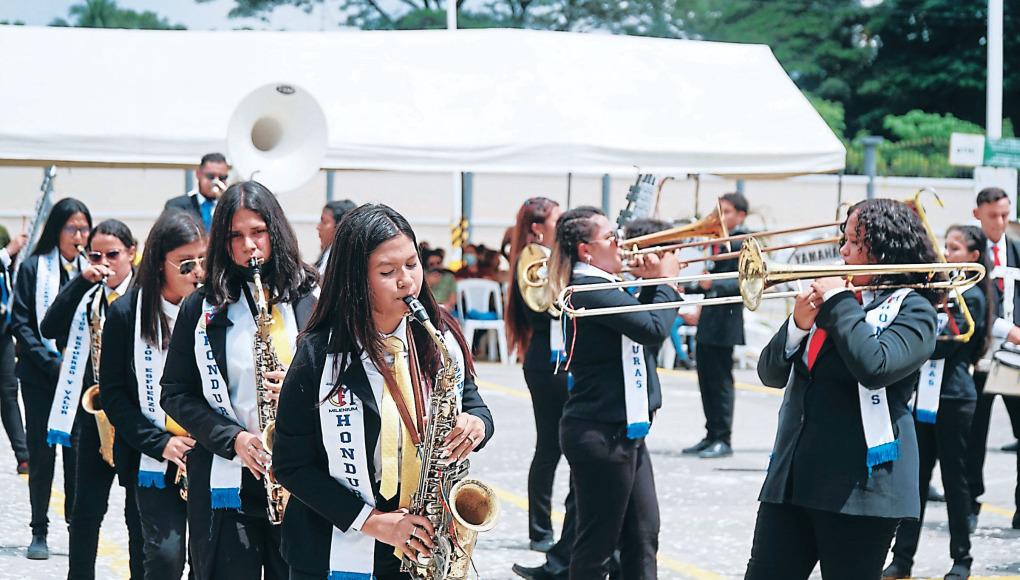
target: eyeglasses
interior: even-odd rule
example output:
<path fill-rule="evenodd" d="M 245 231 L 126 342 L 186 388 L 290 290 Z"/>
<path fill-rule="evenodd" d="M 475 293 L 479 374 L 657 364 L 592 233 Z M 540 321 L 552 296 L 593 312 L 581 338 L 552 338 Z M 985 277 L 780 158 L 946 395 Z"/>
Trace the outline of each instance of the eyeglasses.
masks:
<path fill-rule="evenodd" d="M 68 235 L 73 236 L 79 234 L 84 237 L 87 237 L 90 232 L 90 228 L 80 228 L 75 226 L 67 225 L 62 228 L 62 232 Z"/>
<path fill-rule="evenodd" d="M 121 254 L 123 250 L 116 249 L 105 252 L 91 251 L 86 253 L 86 256 L 91 263 L 96 264 L 101 263 L 104 255 L 108 261 L 112 262 L 117 260 Z"/>
<path fill-rule="evenodd" d="M 619 242 L 620 236 L 617 231 L 611 231 L 601 238 L 594 240 L 590 240 L 585 243 L 591 244 L 600 241 L 608 241 L 612 244 L 616 244 Z"/>
<path fill-rule="evenodd" d="M 185 260 L 177 264 L 168 259 L 167 262 L 177 269 L 182 276 L 188 275 L 195 271 L 199 267 L 204 265 L 204 256 L 191 259 Z"/>
<path fill-rule="evenodd" d="M 205 173 L 204 176 L 208 181 L 219 180 L 225 182 L 229 177 L 229 175 L 219 175 L 212 173 Z"/>

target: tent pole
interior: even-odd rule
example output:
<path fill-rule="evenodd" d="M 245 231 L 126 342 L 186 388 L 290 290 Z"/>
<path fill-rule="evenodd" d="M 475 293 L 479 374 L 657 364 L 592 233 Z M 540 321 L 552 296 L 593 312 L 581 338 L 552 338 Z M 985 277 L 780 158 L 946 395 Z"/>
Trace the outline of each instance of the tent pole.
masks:
<path fill-rule="evenodd" d="M 326 171 L 326 203 L 334 201 L 335 197 L 334 181 L 335 175 L 335 170 L 331 169 Z"/>
<path fill-rule="evenodd" d="M 567 200 L 566 205 L 569 210 L 572 206 L 572 173 L 568 171 L 567 178 Z"/>
<path fill-rule="evenodd" d="M 609 174 L 603 174 L 602 179 L 601 202 L 601 208 L 604 213 L 608 215 L 610 210 L 610 178 Z"/>
<path fill-rule="evenodd" d="M 186 194 L 194 189 L 194 174 L 192 170 L 185 169 L 184 172 L 185 194 Z"/>

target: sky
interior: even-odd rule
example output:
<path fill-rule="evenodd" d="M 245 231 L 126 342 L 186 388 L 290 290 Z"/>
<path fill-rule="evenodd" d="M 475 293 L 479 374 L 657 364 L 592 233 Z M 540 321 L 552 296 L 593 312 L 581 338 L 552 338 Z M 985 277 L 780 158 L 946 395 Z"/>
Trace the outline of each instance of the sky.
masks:
<path fill-rule="evenodd" d="M 269 23 L 256 19 L 231 19 L 226 15 L 234 5 L 233 0 L 214 0 L 197 4 L 194 0 L 116 0 L 119 7 L 141 11 L 150 10 L 176 24 L 182 24 L 193 30 L 227 30 L 244 27 L 256 29 L 317 30 L 337 30 L 340 17 L 335 3 L 328 2 L 316 5 L 310 14 L 290 6 L 281 7 L 268 14 Z M 22 21 L 29 25 L 46 25 L 57 17 L 68 18 L 68 7 L 81 3 L 81 0 L 0 0 L 0 20 Z"/>

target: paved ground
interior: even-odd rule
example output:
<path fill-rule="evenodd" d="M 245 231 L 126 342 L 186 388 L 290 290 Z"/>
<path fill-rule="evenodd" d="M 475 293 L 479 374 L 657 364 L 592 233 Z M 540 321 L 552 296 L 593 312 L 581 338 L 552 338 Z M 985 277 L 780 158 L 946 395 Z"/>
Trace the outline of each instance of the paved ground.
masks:
<path fill-rule="evenodd" d="M 776 392 L 760 387 L 753 373 L 737 373 L 741 382 L 737 398 L 733 457 L 720 460 L 700 460 L 681 456 L 679 450 L 701 438 L 703 419 L 694 373 L 664 371 L 664 405 L 649 440 L 655 466 L 661 513 L 660 578 L 695 580 L 741 578 L 749 553 L 759 490 L 773 439 L 780 398 Z M 514 561 L 537 566 L 543 556 L 527 550 L 526 501 L 526 476 L 534 444 L 534 432 L 529 399 L 519 367 L 480 364 L 481 390 L 494 415 L 498 432 L 488 448 L 474 457 L 472 474 L 494 485 L 503 501 L 501 523 L 479 541 L 476 561 L 482 578 L 489 580 L 515 579 L 509 568 Z M 1012 439 L 1004 410 L 999 403 L 995 408 L 986 474 L 988 502 L 974 540 L 975 578 L 1020 579 L 1020 532 L 1010 528 L 1015 467 L 1015 456 L 999 452 L 998 447 Z M 0 473 L 0 522 L 0 579 L 61 578 L 67 574 L 67 535 L 65 526 L 51 523 L 50 545 L 55 555 L 47 562 L 34 562 L 24 559 L 24 550 L 30 538 L 27 482 L 15 475 L 13 454 L 0 435 L 0 465 L 11 466 Z M 950 566 L 945 508 L 935 503 L 929 509 L 915 569 L 918 578 L 941 578 Z M 126 535 L 122 517 L 110 517 L 103 533 L 96 578 L 127 578 Z M 566 472 L 564 460 L 558 474 L 555 500 L 561 507 L 565 492 Z M 122 514 L 123 495 L 118 488 L 111 499 L 111 514 Z M 62 521 L 62 514 L 51 508 L 51 520 Z"/>

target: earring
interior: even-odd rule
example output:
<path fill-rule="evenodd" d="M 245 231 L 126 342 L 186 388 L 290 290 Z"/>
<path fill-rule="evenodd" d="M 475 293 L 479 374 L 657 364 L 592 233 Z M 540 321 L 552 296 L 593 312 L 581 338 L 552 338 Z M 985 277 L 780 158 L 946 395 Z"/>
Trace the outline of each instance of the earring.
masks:
<path fill-rule="evenodd" d="M 537 239 L 537 243 L 541 244 L 544 240 L 544 235 L 541 231 L 540 233 L 539 231 Z"/>
<path fill-rule="evenodd" d="M 591 265 L 592 256 L 589 254 L 586 258 L 586 263 L 589 265 Z"/>

